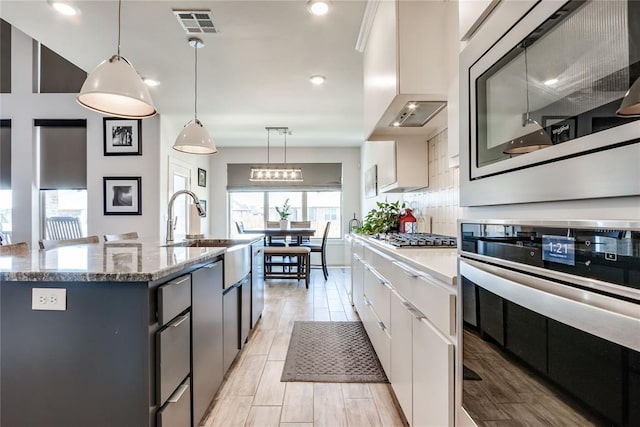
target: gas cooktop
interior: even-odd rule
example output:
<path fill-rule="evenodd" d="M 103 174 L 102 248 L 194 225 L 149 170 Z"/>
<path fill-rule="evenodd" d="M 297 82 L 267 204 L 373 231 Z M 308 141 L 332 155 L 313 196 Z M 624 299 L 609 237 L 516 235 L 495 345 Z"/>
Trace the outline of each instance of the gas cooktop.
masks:
<path fill-rule="evenodd" d="M 455 237 L 426 233 L 380 233 L 372 237 L 374 238 L 399 248 L 438 248 L 447 247 L 449 248 L 457 246 L 457 241 Z"/>

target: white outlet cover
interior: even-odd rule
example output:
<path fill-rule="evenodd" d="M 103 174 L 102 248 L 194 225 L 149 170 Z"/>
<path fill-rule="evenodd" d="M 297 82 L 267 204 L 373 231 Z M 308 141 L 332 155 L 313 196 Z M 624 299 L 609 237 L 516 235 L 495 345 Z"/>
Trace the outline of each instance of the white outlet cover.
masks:
<path fill-rule="evenodd" d="M 32 310 L 43 310 L 62 311 L 66 311 L 66 289 L 62 288 L 32 288 Z"/>

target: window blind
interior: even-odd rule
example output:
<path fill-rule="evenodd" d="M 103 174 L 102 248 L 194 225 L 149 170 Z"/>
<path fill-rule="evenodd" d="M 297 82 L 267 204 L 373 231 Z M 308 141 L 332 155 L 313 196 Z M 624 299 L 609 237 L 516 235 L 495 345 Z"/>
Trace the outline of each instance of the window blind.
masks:
<path fill-rule="evenodd" d="M 35 120 L 35 125 L 39 131 L 40 149 L 40 190 L 59 189 L 86 189 L 87 162 L 86 137 L 86 120 Z"/>

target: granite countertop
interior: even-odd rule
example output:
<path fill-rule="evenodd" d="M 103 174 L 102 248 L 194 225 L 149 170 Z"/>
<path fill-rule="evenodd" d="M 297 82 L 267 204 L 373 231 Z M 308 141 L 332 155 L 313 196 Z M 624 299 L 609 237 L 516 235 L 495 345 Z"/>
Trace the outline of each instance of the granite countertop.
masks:
<path fill-rule="evenodd" d="M 452 247 L 450 248 L 438 248 L 420 249 L 412 248 L 404 249 L 398 248 L 365 235 L 352 235 L 351 236 L 362 240 L 380 250 L 417 269 L 424 271 L 440 281 L 448 285 L 456 286 L 457 280 L 457 249 Z"/>
<path fill-rule="evenodd" d="M 101 282 L 110 281 L 123 282 L 152 281 L 180 271 L 188 267 L 203 263 L 225 253 L 227 247 L 195 247 L 165 246 L 164 242 L 158 238 L 131 240 L 90 244 L 81 244 L 46 250 L 32 250 L 24 256 L 0 256 L 0 281 L 62 281 Z M 249 243 L 262 239 L 262 235 L 247 239 L 233 239 L 238 243 Z M 180 244 L 180 240 L 173 243 Z"/>

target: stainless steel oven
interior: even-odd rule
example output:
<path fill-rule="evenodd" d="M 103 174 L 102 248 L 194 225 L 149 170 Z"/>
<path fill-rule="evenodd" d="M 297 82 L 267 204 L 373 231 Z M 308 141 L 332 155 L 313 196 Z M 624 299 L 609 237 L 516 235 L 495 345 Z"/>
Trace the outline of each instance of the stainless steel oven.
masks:
<path fill-rule="evenodd" d="M 640 426 L 640 273 L 640 222 L 597 222 L 485 221 L 469 220 L 460 223 L 459 248 L 459 302 L 461 341 L 458 349 L 457 398 L 459 426 L 471 421 L 479 426 L 500 425 L 562 426 L 573 425 Z"/>
<path fill-rule="evenodd" d="M 473 38 L 460 56 L 461 168 L 461 205 L 469 206 L 636 195 L 640 195 L 640 173 L 635 165 L 640 157 L 640 123 L 637 118 L 618 117 L 616 113 L 627 90 L 640 75 L 640 4 L 635 1 L 524 1 L 501 2 L 493 12 L 485 31 Z M 512 150 L 524 140 L 540 132 L 546 135 L 546 143 L 527 150 Z M 617 165 L 613 168 L 601 168 L 603 164 Z"/>

